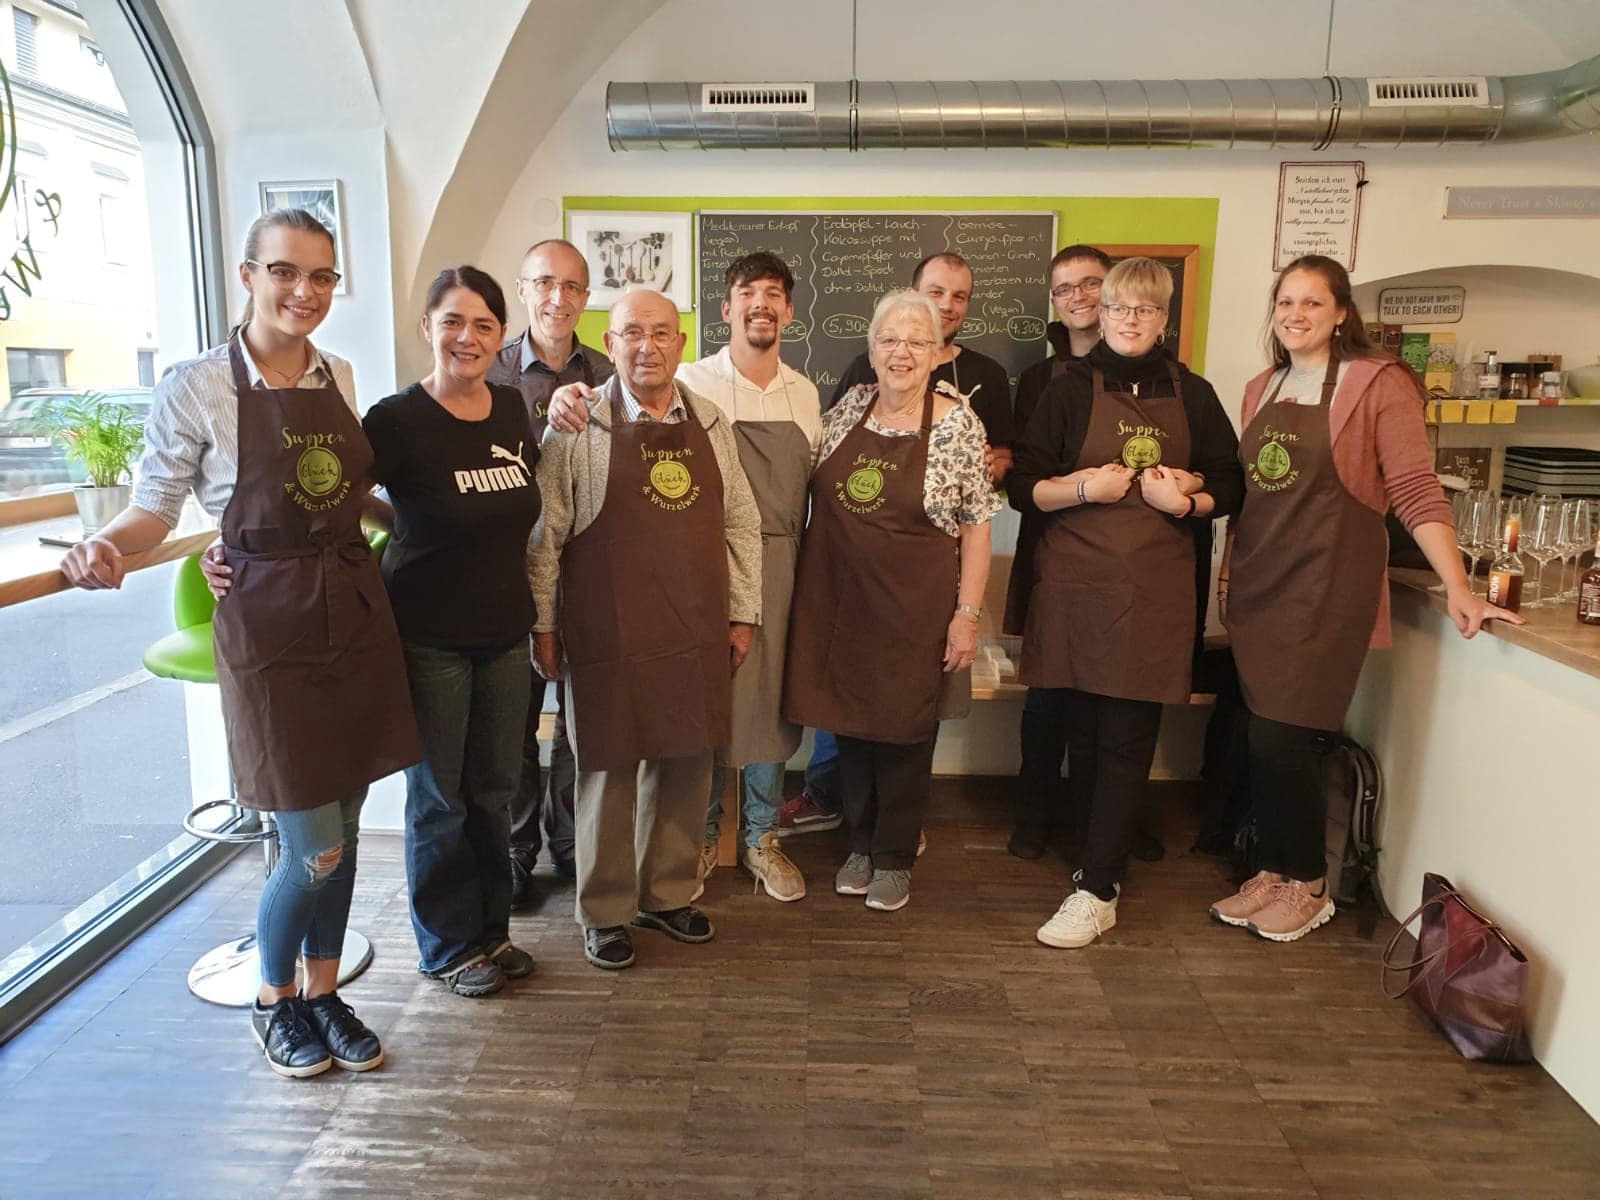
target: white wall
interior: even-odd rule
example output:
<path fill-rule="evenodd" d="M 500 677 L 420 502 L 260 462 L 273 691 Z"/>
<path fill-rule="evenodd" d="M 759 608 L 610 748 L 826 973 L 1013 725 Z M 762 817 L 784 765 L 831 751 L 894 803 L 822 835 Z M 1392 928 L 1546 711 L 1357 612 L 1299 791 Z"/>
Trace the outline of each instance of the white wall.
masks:
<path fill-rule="evenodd" d="M 1503 926 L 1534 963 L 1529 1009 L 1534 1048 L 1540 1063 L 1593 1115 L 1600 1119 L 1600 1039 L 1594 1035 L 1593 1018 L 1600 1009 L 1600 945 L 1580 898 L 1600 833 L 1593 766 L 1596 719 L 1600 712 L 1600 680 L 1490 636 L 1463 641 L 1444 616 L 1403 591 L 1395 595 L 1393 651 L 1370 654 L 1347 727 L 1376 754 L 1385 772 L 1384 804 L 1379 823 L 1381 893 L 1390 910 L 1402 916 L 1419 902 L 1423 872 L 1442 873 Z"/>

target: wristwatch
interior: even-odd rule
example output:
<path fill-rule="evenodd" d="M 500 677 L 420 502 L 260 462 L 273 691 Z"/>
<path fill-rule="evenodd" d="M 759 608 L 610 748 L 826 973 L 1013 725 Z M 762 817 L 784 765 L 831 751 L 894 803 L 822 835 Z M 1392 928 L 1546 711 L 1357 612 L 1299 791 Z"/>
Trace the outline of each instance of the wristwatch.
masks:
<path fill-rule="evenodd" d="M 975 619 L 981 618 L 983 609 L 965 603 L 961 603 L 956 606 L 955 612 L 959 614 L 969 615 Z"/>

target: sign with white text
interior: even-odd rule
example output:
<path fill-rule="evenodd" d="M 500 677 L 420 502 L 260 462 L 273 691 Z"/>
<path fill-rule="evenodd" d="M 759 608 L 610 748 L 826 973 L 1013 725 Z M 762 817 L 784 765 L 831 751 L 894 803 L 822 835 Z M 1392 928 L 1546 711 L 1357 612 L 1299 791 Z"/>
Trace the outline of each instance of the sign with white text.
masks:
<path fill-rule="evenodd" d="M 1278 212 L 1275 238 L 1274 269 L 1278 271 L 1300 256 L 1315 254 L 1332 258 L 1348 270 L 1354 267 L 1360 203 L 1360 189 L 1364 182 L 1364 162 L 1289 162 L 1281 163 Z"/>
<path fill-rule="evenodd" d="M 1478 187 L 1446 187 L 1445 217 L 1449 219 L 1582 218 L 1600 218 L 1600 186 L 1482 186 Z"/>
<path fill-rule="evenodd" d="M 1433 287 L 1420 286 L 1388 288 L 1380 291 L 1378 305 L 1378 321 L 1386 325 L 1457 323 L 1463 318 L 1465 290 L 1462 286 L 1442 285 Z"/>

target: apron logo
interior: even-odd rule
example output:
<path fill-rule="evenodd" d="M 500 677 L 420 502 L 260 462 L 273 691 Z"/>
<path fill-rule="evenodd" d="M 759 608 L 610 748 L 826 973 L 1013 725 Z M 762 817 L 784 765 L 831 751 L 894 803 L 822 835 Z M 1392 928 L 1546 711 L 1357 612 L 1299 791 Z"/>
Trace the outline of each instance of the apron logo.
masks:
<path fill-rule="evenodd" d="M 296 478 L 302 490 L 311 496 L 319 498 L 325 496 L 336 488 L 342 479 L 342 468 L 339 458 L 326 448 L 314 446 L 302 452 L 296 464 Z"/>
<path fill-rule="evenodd" d="M 850 498 L 860 504 L 866 504 L 877 498 L 881 492 L 883 484 L 883 475 L 876 467 L 865 467 L 853 471 L 846 480 L 845 489 Z"/>
<path fill-rule="evenodd" d="M 671 460 L 659 460 L 651 468 L 649 474 L 651 484 L 659 494 L 668 500 L 677 500 L 683 497 L 690 489 L 692 481 L 689 471 L 681 463 Z"/>
<path fill-rule="evenodd" d="M 1153 436 L 1137 435 L 1128 439 L 1124 444 L 1121 457 L 1126 466 L 1135 470 L 1140 470 L 1157 465 L 1161 461 L 1162 455 L 1161 445 Z"/>
<path fill-rule="evenodd" d="M 1277 481 L 1288 473 L 1292 464 L 1291 457 L 1286 449 L 1277 441 L 1269 441 L 1261 446 L 1256 459 L 1256 471 L 1263 478 L 1269 481 Z"/>

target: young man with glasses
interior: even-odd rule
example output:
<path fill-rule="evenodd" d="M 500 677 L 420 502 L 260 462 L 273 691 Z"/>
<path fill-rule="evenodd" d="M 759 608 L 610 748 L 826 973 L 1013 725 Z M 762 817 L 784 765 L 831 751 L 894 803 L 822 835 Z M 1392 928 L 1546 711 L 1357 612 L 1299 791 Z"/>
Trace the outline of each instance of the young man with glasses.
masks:
<path fill-rule="evenodd" d="M 611 377 L 614 368 L 605 354 L 579 343 L 574 329 L 589 296 L 587 264 L 574 245 L 558 238 L 536 242 L 526 253 L 517 277 L 516 294 L 525 306 L 528 320 L 526 332 L 505 342 L 487 376 L 488 382 L 517 386 L 528 409 L 532 441 L 537 443 L 545 433 L 551 396 L 563 383 L 582 382 L 595 388 Z M 537 731 L 545 703 L 546 681 L 534 674 L 524 743 L 522 781 L 511 808 L 511 864 L 514 908 L 526 908 L 533 900 L 532 871 L 546 836 L 556 872 L 570 879 L 574 873 L 574 759 L 567 735 L 564 690 L 557 688 L 557 709 L 546 802 Z"/>

